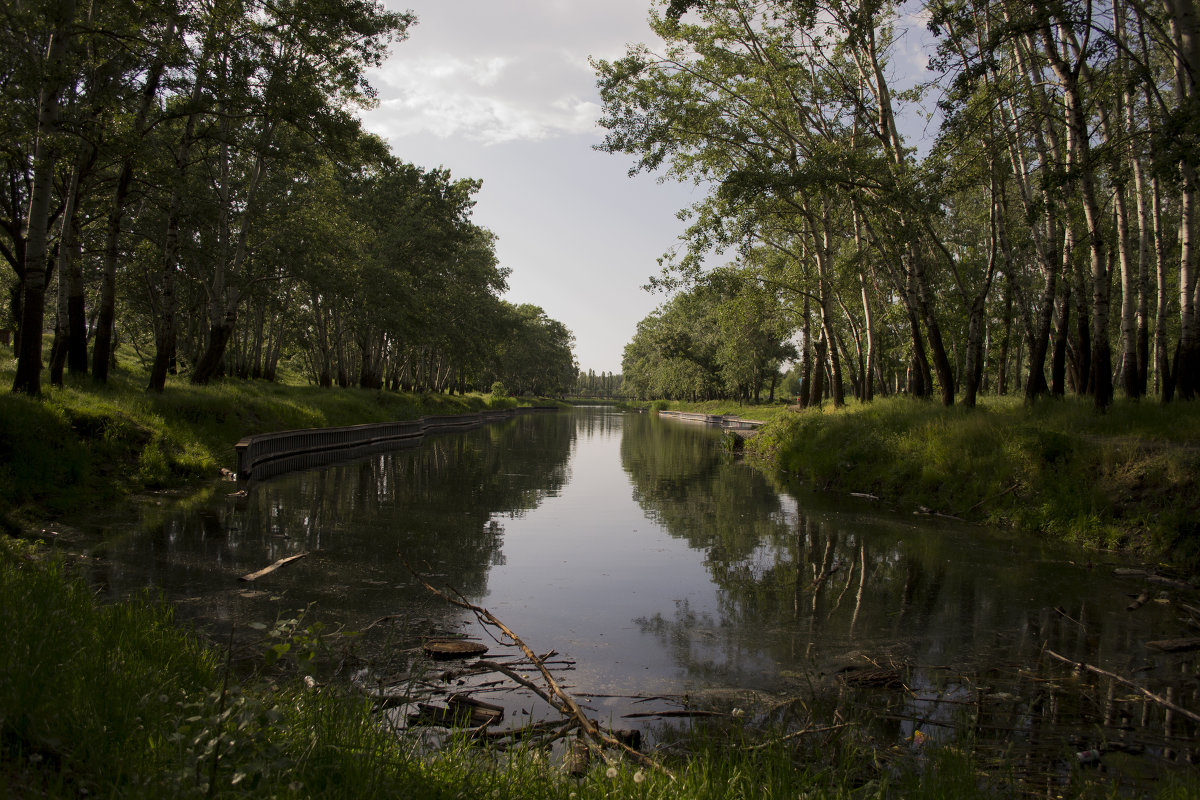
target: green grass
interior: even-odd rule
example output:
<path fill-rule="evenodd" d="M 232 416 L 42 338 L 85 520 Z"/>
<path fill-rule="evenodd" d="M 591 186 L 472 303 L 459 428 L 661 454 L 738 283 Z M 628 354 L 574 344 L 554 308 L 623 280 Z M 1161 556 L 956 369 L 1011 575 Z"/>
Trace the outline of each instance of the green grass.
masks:
<path fill-rule="evenodd" d="M 518 400 L 475 394 L 460 396 L 353 389 L 324 389 L 307 385 L 231 380 L 196 388 L 181 378 L 170 378 L 163 394 L 145 393 L 146 374 L 137 364 L 125 362 L 112 372 L 108 386 L 97 386 L 88 379 L 68 379 L 63 388 L 46 385 L 40 400 L 0 391 L 0 528 L 13 532 L 111 505 L 132 494 L 150 490 L 195 486 L 217 478 L 220 468 L 235 467 L 234 444 L 244 436 L 277 430 L 358 424 L 517 406 Z M 5 357 L 0 380 L 11 386 L 15 362 Z"/>
<path fill-rule="evenodd" d="M 780 416 L 747 446 L 761 460 L 800 477 L 818 489 L 870 493 L 891 501 L 990 524 L 1011 526 L 1100 547 L 1130 549 L 1148 556 L 1164 556 L 1194 571 L 1200 564 L 1200 406 L 1188 403 L 1171 404 L 1119 402 L 1107 413 L 1099 414 L 1086 404 L 1069 400 L 1040 402 L 1031 407 L 1010 399 L 990 399 L 978 409 L 950 408 L 904 398 L 889 398 L 836 410 L 826 407 Z"/>

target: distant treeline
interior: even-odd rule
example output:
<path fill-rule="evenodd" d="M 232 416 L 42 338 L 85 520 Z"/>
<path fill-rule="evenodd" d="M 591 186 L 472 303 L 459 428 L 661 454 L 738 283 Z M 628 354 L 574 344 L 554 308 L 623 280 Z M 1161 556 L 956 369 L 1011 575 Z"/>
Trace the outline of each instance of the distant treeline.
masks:
<path fill-rule="evenodd" d="M 365 73 L 382 62 L 392 41 L 404 38 L 416 18 L 363 0 L 320 2 L 247 0 L 93 3 L 43 0 L 5 5 L 0 33 L 1 154 L 5 191 L 0 193 L 0 253 L 14 271 L 0 328 L 12 330 L 17 364 L 14 391 L 39 394 L 44 363 L 42 331 L 53 327 L 49 380 L 60 384 L 64 370 L 106 382 L 117 342 L 134 349 L 150 369 L 149 389 L 161 391 L 170 372 L 202 384 L 222 375 L 273 378 L 284 361 L 316 383 L 445 391 L 503 383 L 511 393 L 556 393 L 570 386 L 576 375 L 571 332 L 538 308 L 500 301 L 509 272 L 497 264 L 492 233 L 470 222 L 478 182 L 401 162 L 377 136 L 364 133 L 354 113 L 374 100 Z"/>
<path fill-rule="evenodd" d="M 916 6 L 855 0 L 653 0 L 651 26 L 666 43 L 660 51 L 634 44 L 622 59 L 595 62 L 608 130 L 604 150 L 636 156 L 638 168 L 707 187 L 708 195 L 691 208 L 686 245 L 653 282 L 680 294 L 644 321 L 626 352 L 623 373 L 637 392 L 681 397 L 756 393 L 771 381 L 789 340 L 798 342 L 803 401 L 843 400 L 847 386 L 863 399 L 897 390 L 973 405 L 981 392 L 1023 389 L 1027 398 L 1076 392 L 1106 408 L 1118 391 L 1129 397 L 1194 398 L 1200 390 L 1200 249 L 1196 244 L 1200 196 L 1200 19 L 1192 2 L 928 0 Z M 894 78 L 916 70 L 905 25 L 927 23 L 935 50 L 928 67 L 901 91 Z M 900 135 L 900 121 L 937 109 L 925 124 L 937 138 L 921 153 Z M 735 253 L 734 263 L 713 273 L 714 253 Z"/>
<path fill-rule="evenodd" d="M 574 385 L 569 391 L 572 396 L 582 398 L 617 398 L 627 396 L 623 390 L 625 376 L 603 371 L 598 374 L 592 369 L 587 371 L 579 371 Z"/>

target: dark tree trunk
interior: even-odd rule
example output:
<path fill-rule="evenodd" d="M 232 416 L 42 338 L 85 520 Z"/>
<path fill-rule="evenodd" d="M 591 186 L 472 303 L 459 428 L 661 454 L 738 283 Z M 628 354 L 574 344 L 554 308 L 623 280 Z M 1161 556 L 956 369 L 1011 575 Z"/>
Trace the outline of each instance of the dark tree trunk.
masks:
<path fill-rule="evenodd" d="M 1051 363 L 1051 376 L 1050 393 L 1052 397 L 1061 398 L 1065 396 L 1065 381 L 1067 346 L 1070 332 L 1069 330 L 1071 298 L 1071 287 L 1067 284 L 1062 297 L 1059 301 L 1055 324 L 1054 346 Z"/>
<path fill-rule="evenodd" d="M 211 325 L 209 329 L 208 344 L 203 354 L 195 366 L 190 380 L 193 385 L 205 385 L 220 374 L 227 345 L 236 324 L 236 314 L 230 310 L 220 324 Z"/>
<path fill-rule="evenodd" d="M 106 384 L 110 365 L 114 360 L 115 278 L 120 249 L 120 235 L 125 206 L 132 184 L 134 154 L 130 150 L 122 160 L 108 217 L 101 273 L 101 288 L 93 349 L 92 368 L 93 380 Z M 132 136 L 136 142 L 144 134 L 150 109 L 153 105 L 165 66 L 161 57 L 150 64 L 142 91 L 140 104 L 132 128 Z M 174 40 L 176 19 L 173 15 L 168 21 L 161 52 L 165 51 L 165 45 Z"/>
<path fill-rule="evenodd" d="M 802 339 L 803 337 L 801 360 L 801 390 L 797 399 L 800 406 L 805 408 L 809 403 L 809 399 L 813 369 L 812 368 L 813 349 L 809 298 L 806 294 L 803 300 L 802 323 Z"/>
<path fill-rule="evenodd" d="M 1010 351 L 1013 317 L 1013 303 L 1012 280 L 1011 276 L 1006 272 L 1003 302 L 1003 320 L 999 359 L 999 365 L 997 377 L 997 393 L 1002 396 L 1008 394 L 1008 362 Z"/>
<path fill-rule="evenodd" d="M 17 367 L 12 391 L 35 396 L 41 394 L 42 344 L 47 276 L 48 240 L 55 160 L 54 141 L 57 134 L 64 80 L 52 77 L 50 84 L 43 87 L 38 102 L 38 128 L 33 160 L 34 175 L 30 198 L 22 290 L 22 307 L 19 322 L 20 340 L 17 353 Z M 75 0 L 62 0 L 53 9 L 55 25 L 46 60 L 47 74 L 57 76 L 64 71 L 63 64 L 69 54 L 70 42 L 68 31 L 75 14 Z"/>
<path fill-rule="evenodd" d="M 812 380 L 809 389 L 807 406 L 818 405 L 822 402 L 824 392 L 825 362 L 827 342 L 823 334 L 815 346 Z"/>

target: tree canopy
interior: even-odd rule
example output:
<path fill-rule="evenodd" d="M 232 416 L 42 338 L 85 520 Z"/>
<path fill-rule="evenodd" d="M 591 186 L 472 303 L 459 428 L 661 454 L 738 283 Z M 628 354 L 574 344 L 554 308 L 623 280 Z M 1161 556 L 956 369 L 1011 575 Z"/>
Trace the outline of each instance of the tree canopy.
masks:
<path fill-rule="evenodd" d="M 1200 24 L 1189 3 L 1063 2 L 1020 4 L 1005 0 L 927 0 L 920 6 L 938 46 L 923 83 L 904 92 L 893 88 L 894 52 L 902 11 L 898 3 L 831 0 L 661 0 L 651 4 L 651 26 L 665 43 L 661 52 L 633 44 L 621 59 L 595 61 L 607 133 L 602 149 L 636 156 L 636 168 L 708 187 L 708 195 L 691 209 L 686 254 L 669 262 L 659 285 L 675 289 L 706 284 L 714 252 L 731 250 L 759 285 L 789 294 L 792 325 L 801 331 L 802 370 L 815 394 L 839 402 L 846 383 L 862 398 L 897 390 L 971 404 L 989 387 L 1003 394 L 1021 383 L 1028 398 L 1074 390 L 1105 408 L 1119 388 L 1126 396 L 1194 397 L 1200 388 L 1195 232 L 1197 127 L 1196 71 L 1200 61 Z M 921 96 L 938 100 L 940 124 L 929 152 L 921 153 L 902 137 L 897 119 Z M 647 319 L 631 347 L 637 359 L 669 313 Z M 673 351 L 652 347 L 661 360 Z"/>
<path fill-rule="evenodd" d="M 0 194 L 0 254 L 11 269 L 9 304 L 17 364 L 14 391 L 40 394 L 43 367 L 42 334 L 49 317 L 55 334 L 49 360 L 51 382 L 88 371 L 105 383 L 117 344 L 133 348 L 150 368 L 149 390 L 162 391 L 171 372 L 201 384 L 225 375 L 273 378 L 284 361 L 319 383 L 445 391 L 487 385 L 500 373 L 522 391 L 554 391 L 574 379 L 573 338 L 561 323 L 501 301 L 509 272 L 497 262 L 493 234 L 470 220 L 480 182 L 403 162 L 381 139 L 362 130 L 356 112 L 375 101 L 367 76 L 417 21 L 412 14 L 391 12 L 373 0 L 169 0 L 83 4 L 66 0 L 0 5 L 0 102 L 4 108 L 0 155 L 6 190 Z M 517 365 L 534 358 L 543 374 Z"/>

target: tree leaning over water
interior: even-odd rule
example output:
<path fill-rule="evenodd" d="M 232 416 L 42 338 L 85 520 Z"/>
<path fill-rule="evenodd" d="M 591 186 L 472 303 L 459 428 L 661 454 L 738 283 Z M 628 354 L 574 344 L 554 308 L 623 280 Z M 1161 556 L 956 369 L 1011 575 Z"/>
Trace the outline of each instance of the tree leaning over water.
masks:
<path fill-rule="evenodd" d="M 93 380 L 106 383 L 117 344 L 133 349 L 150 372 L 149 390 L 163 391 L 168 374 L 180 373 L 199 385 L 225 375 L 274 378 L 282 361 L 322 385 L 458 390 L 490 381 L 514 312 L 499 300 L 509 273 L 496 262 L 493 235 L 469 219 L 480 182 L 406 164 L 362 128 L 354 113 L 375 101 L 366 76 L 417 21 L 411 14 L 390 12 L 374 1 L 163 0 L 85 5 L 59 0 L 30 4 L 3 3 L 0 98 L 4 106 L 3 169 L 7 191 L 0 194 L 0 252 L 13 271 L 9 303 L 18 365 L 14 391 L 41 393 L 43 319 L 57 286 L 50 380 L 88 371 L 87 343 L 91 340 Z M 560 341 L 571 364 L 569 333 Z"/>
<path fill-rule="evenodd" d="M 663 284 L 677 286 L 706 281 L 705 258 L 731 248 L 743 263 L 755 250 L 774 250 L 776 268 L 768 279 L 807 301 L 795 304 L 796 327 L 811 331 L 828 386 L 843 363 L 871 365 L 856 375 L 858 396 L 897 389 L 973 404 L 980 391 L 1008 392 L 1015 373 L 1029 399 L 1071 389 L 1105 408 L 1118 388 L 1127 396 L 1194 397 L 1200 386 L 1196 313 L 1195 174 L 1200 132 L 1194 87 L 1200 31 L 1192 3 L 1056 2 L 1032 6 L 1007 1 L 925 2 L 920 11 L 936 38 L 937 52 L 917 88 L 896 91 L 893 51 L 906 20 L 899 6 L 889 3 L 676 0 L 653 3 L 650 24 L 666 44 L 661 54 L 639 44 L 615 61 L 595 61 L 608 133 L 602 149 L 636 155 L 637 168 L 708 186 L 709 196 L 693 208 L 687 256 L 669 263 Z M 937 99 L 941 114 L 937 138 L 923 156 L 903 140 L 897 121 L 921 98 Z M 857 285 L 861 302 L 848 303 Z"/>

